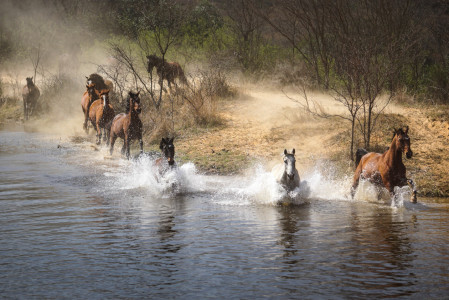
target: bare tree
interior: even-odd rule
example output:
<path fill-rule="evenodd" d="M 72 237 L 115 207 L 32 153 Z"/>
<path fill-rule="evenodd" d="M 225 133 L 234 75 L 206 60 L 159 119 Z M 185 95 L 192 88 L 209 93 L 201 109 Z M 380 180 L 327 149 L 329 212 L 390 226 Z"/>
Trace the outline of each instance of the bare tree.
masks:
<path fill-rule="evenodd" d="M 338 0 L 331 7 L 334 18 L 331 34 L 335 37 L 332 51 L 332 55 L 335 67 L 335 71 L 341 83 L 335 86 L 342 94 L 348 95 L 361 104 L 357 120 L 366 148 L 370 147 L 371 135 L 376 125 L 376 121 L 392 98 L 391 91 L 387 96 L 386 100 L 382 101 L 381 97 L 382 93 L 387 91 L 393 79 L 398 76 L 404 64 L 403 57 L 408 57 L 410 49 L 415 45 L 410 36 L 410 29 L 413 11 L 413 0 L 384 0 L 353 2 L 346 0 Z"/>
<path fill-rule="evenodd" d="M 332 0 L 280 0 L 270 10 L 259 10 L 260 15 L 280 34 L 290 43 L 293 49 L 297 51 L 304 60 L 314 71 L 316 79 L 318 85 L 329 88 L 330 78 L 330 73 L 332 65 L 331 44 L 333 39 L 329 35 L 330 18 L 332 18 L 332 12 L 330 9 Z"/>
<path fill-rule="evenodd" d="M 227 16 L 231 21 L 230 26 L 236 40 L 236 45 L 235 54 L 239 62 L 245 71 L 257 69 L 261 59 L 260 54 L 260 49 L 262 45 L 262 32 L 263 20 L 257 12 L 260 6 L 260 2 L 256 0 L 232 0 L 223 4 L 223 8 Z"/>

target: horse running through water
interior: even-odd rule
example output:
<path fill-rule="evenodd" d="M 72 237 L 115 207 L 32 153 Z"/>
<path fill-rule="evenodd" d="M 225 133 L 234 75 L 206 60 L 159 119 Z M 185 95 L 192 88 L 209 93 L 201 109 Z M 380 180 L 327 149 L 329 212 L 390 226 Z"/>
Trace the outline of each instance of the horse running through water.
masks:
<path fill-rule="evenodd" d="M 34 114 L 37 105 L 37 101 L 40 96 L 40 92 L 36 85 L 33 82 L 33 77 L 28 77 L 26 78 L 27 84 L 23 87 L 22 92 L 23 101 L 24 109 L 24 120 L 28 120 L 30 115 Z"/>
<path fill-rule="evenodd" d="M 147 57 L 148 61 L 147 68 L 148 73 L 151 73 L 154 67 L 156 67 L 158 78 L 159 76 L 159 85 L 162 86 L 164 78 L 167 82 L 170 89 L 172 84 L 176 85 L 175 80 L 177 77 L 183 84 L 187 85 L 188 83 L 186 78 L 184 72 L 178 62 L 168 62 L 164 59 L 160 58 L 155 55 L 148 55 Z"/>
<path fill-rule="evenodd" d="M 86 89 L 87 89 L 84 93 L 82 97 L 81 104 L 83 112 L 85 117 L 83 125 L 84 130 L 88 133 L 88 127 L 89 111 L 92 104 L 95 100 L 99 99 L 99 92 L 95 89 L 95 85 L 96 84 L 92 83 L 88 85 L 86 85 Z"/>
<path fill-rule="evenodd" d="M 411 158 L 413 153 L 410 147 L 410 139 L 408 135 L 408 126 L 405 130 L 401 129 L 395 130 L 391 144 L 388 150 L 382 154 L 371 152 L 369 153 L 365 150 L 358 150 L 358 157 L 361 157 L 356 169 L 353 180 L 353 184 L 351 190 L 351 196 L 354 197 L 360 178 L 365 179 L 374 184 L 381 187 L 385 187 L 394 198 L 394 186 L 402 187 L 410 184 L 412 191 L 411 201 L 416 204 L 417 200 L 417 191 L 413 180 L 406 178 L 406 168 L 402 161 L 402 153 L 405 153 L 407 158 Z"/>
<path fill-rule="evenodd" d="M 127 102 L 127 113 L 123 113 L 116 115 L 112 122 L 110 133 L 110 138 L 111 142 L 110 147 L 110 154 L 112 155 L 115 142 L 118 137 L 122 138 L 124 142 L 121 152 L 126 155 L 127 159 L 129 159 L 130 153 L 130 143 L 134 140 L 139 140 L 140 152 L 143 153 L 142 128 L 142 123 L 139 117 L 139 115 L 141 112 L 139 93 L 135 93 L 129 92 L 129 98 Z"/>
<path fill-rule="evenodd" d="M 115 115 L 115 112 L 109 100 L 109 90 L 105 89 L 100 91 L 100 99 L 94 101 L 90 107 L 89 112 L 89 118 L 92 124 L 97 131 L 96 135 L 97 139 L 96 143 L 99 145 L 101 142 L 102 133 L 101 132 L 102 128 L 104 132 L 104 140 L 107 140 L 107 144 L 109 144 L 110 133 L 111 123 Z"/>
<path fill-rule="evenodd" d="M 277 182 L 283 187 L 284 187 L 287 192 L 293 191 L 295 189 L 300 186 L 300 177 L 295 165 L 296 163 L 295 154 L 295 150 L 294 148 L 290 154 L 286 149 L 284 149 L 283 158 L 284 163 L 282 164 L 275 165 L 272 170 L 272 174 L 274 175 Z"/>

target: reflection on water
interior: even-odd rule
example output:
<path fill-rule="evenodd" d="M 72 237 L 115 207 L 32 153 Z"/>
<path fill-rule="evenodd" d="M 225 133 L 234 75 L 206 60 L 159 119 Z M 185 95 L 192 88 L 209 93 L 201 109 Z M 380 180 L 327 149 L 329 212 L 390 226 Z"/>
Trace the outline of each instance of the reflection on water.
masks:
<path fill-rule="evenodd" d="M 129 162 L 118 158 L 104 160 L 104 149 L 94 153 L 86 143 L 72 143 L 56 137 L 19 132 L 0 132 L 0 165 L 2 172 L 0 179 L 0 295 L 5 298 L 153 298 L 325 298 L 445 298 L 449 293 L 449 208 L 448 201 L 426 199 L 420 205 L 397 208 L 360 201 L 348 201 L 339 195 L 334 199 L 327 191 L 336 190 L 333 185 L 315 173 L 308 179 L 312 188 L 312 198 L 299 206 L 277 206 L 254 188 L 263 185 L 268 195 L 272 183 L 264 172 L 256 178 L 212 177 L 197 174 L 192 165 L 182 166 L 178 174 L 172 174 L 162 180 L 153 178 L 151 161 Z M 166 192 L 173 179 L 182 186 L 181 193 Z M 344 182 L 339 182 L 337 188 L 343 190 Z M 324 186 L 320 191 L 317 177 Z"/>

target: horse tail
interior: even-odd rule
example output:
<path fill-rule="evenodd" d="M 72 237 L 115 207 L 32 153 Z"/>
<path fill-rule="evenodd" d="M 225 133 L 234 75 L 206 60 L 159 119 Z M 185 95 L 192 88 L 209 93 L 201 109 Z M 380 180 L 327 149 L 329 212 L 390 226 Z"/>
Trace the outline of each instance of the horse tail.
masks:
<path fill-rule="evenodd" d="M 356 153 L 355 164 L 356 168 L 358 166 L 363 156 L 369 152 L 365 149 L 361 148 L 358 149 L 357 149 Z"/>

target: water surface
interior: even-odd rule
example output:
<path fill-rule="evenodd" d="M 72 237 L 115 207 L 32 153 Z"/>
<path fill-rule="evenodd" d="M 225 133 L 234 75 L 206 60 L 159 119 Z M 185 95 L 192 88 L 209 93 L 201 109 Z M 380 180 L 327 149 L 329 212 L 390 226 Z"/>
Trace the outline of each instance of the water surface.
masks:
<path fill-rule="evenodd" d="M 178 172 L 162 177 L 156 175 L 150 159 L 131 162 L 115 157 L 108 159 L 106 149 L 94 150 L 88 142 L 74 142 L 69 138 L 19 131 L 0 131 L 0 298 L 82 298 L 86 299 L 157 298 L 189 299 L 194 298 L 275 298 L 279 299 L 316 298 L 332 299 L 347 298 L 447 298 L 449 293 L 449 203 L 444 199 L 423 199 L 416 206 L 406 202 L 397 208 L 365 201 L 346 199 L 347 180 L 333 181 L 313 171 L 300 175 L 309 182 L 310 192 L 308 198 L 301 205 L 289 206 L 276 205 L 277 190 L 266 171 L 260 169 L 245 177 L 201 176 L 189 162 L 181 166 Z"/>

